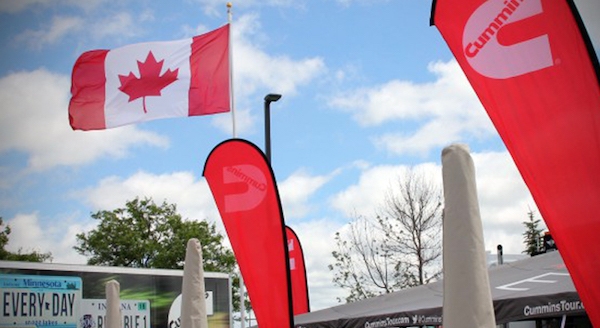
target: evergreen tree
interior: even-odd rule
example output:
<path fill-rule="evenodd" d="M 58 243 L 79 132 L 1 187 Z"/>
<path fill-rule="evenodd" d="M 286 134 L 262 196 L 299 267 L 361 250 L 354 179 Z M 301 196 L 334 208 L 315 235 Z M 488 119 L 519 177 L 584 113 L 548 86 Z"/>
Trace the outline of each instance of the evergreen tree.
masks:
<path fill-rule="evenodd" d="M 538 219 L 534 219 L 534 213 L 530 210 L 528 214 L 529 220 L 522 222 L 527 230 L 523 234 L 523 240 L 526 248 L 522 253 L 531 255 L 532 256 L 539 254 L 542 250 L 542 233 L 543 229 L 539 228 L 540 220 Z"/>

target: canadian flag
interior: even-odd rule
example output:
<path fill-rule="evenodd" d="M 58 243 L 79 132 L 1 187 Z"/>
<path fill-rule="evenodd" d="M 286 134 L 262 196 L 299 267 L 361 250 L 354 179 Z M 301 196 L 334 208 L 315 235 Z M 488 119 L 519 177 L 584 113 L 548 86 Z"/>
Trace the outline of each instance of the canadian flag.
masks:
<path fill-rule="evenodd" d="M 73 130 L 98 130 L 162 118 L 205 115 L 230 111 L 229 23 L 220 28 L 194 38 L 176 41 L 134 44 L 111 50 L 94 50 L 82 54 L 75 63 L 72 74 L 71 100 L 69 106 L 69 120 Z"/>

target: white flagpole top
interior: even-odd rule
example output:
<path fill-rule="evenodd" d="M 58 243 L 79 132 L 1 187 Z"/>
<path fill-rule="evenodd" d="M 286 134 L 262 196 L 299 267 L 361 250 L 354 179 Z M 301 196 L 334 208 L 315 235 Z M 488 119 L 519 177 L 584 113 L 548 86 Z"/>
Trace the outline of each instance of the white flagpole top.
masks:
<path fill-rule="evenodd" d="M 233 5 L 232 6 L 232 2 L 227 2 L 226 7 L 227 5 L 228 22 L 231 23 L 232 21 L 232 11 L 231 9 Z"/>

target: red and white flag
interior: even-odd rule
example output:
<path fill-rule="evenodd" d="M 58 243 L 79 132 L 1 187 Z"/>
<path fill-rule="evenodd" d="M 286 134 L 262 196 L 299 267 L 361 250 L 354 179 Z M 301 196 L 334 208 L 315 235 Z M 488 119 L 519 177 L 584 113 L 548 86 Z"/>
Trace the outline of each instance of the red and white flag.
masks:
<path fill-rule="evenodd" d="M 162 118 L 205 115 L 230 111 L 229 24 L 210 32 L 186 40 L 135 44 L 111 50 L 94 50 L 82 54 L 75 63 L 72 74 L 71 100 L 69 106 L 69 120 L 73 130 L 98 130 Z"/>

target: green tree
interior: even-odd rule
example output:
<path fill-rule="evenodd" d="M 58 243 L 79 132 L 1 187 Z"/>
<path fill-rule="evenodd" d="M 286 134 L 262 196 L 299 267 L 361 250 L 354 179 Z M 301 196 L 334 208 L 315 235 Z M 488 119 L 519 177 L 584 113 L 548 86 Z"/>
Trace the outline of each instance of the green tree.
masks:
<path fill-rule="evenodd" d="M 237 286 L 238 277 L 234 275 L 236 264 L 233 252 L 223 245 L 224 237 L 216 231 L 216 225 L 203 221 L 184 221 L 177 212 L 176 205 L 165 202 L 158 206 L 151 198 L 141 199 L 137 198 L 127 202 L 124 208 L 120 208 L 109 211 L 103 210 L 92 214 L 92 218 L 98 221 L 98 226 L 87 233 L 76 234 L 77 244 L 74 249 L 80 254 L 88 257 L 88 264 L 93 265 L 118 266 L 144 268 L 182 269 L 184 263 L 187 241 L 192 238 L 197 238 L 202 245 L 203 265 L 205 271 L 231 273 L 234 277 L 233 285 Z M 235 296 L 233 302 L 236 309 L 240 306 Z"/>
<path fill-rule="evenodd" d="M 542 249 L 542 235 L 543 229 L 539 227 L 540 219 L 534 219 L 534 212 L 530 210 L 528 213 L 529 220 L 522 222 L 526 229 L 526 230 L 523 234 L 523 241 L 525 245 L 525 249 L 522 253 L 531 255 L 532 256 L 538 254 Z"/>
<path fill-rule="evenodd" d="M 125 208 L 121 208 L 110 211 L 105 210 L 92 214 L 92 218 L 99 221 L 98 227 L 86 233 L 77 234 L 77 245 L 73 248 L 80 254 L 88 257 L 88 264 L 95 265 L 120 266 L 142 268 L 182 269 L 184 260 L 187 242 L 190 238 L 197 238 L 201 242 L 205 271 L 232 272 L 235 266 L 235 258 L 232 252 L 223 245 L 224 237 L 216 231 L 216 226 L 205 221 L 184 221 L 176 209 L 176 205 L 164 202 L 160 205 L 155 204 L 153 200 L 148 198 L 141 200 L 137 198 L 127 202 Z"/>
<path fill-rule="evenodd" d="M 345 301 L 350 302 L 409 287 L 425 284 L 441 277 L 441 243 L 442 201 L 441 188 L 427 181 L 422 175 L 410 170 L 403 176 L 399 177 L 396 190 L 389 189 L 383 204 L 377 211 L 382 214 L 373 217 L 357 216 L 348 226 L 346 231 L 336 233 L 335 240 L 338 248 L 332 253 L 335 262 L 328 267 L 334 274 L 333 283 L 350 292 Z"/>
<path fill-rule="evenodd" d="M 15 261 L 38 262 L 52 261 L 52 256 L 51 252 L 46 253 L 42 253 L 35 251 L 24 253 L 20 248 L 16 253 L 8 251 L 5 248 L 9 240 L 9 236 L 11 232 L 10 226 L 4 225 L 2 216 L 0 219 L 0 260 Z"/>

